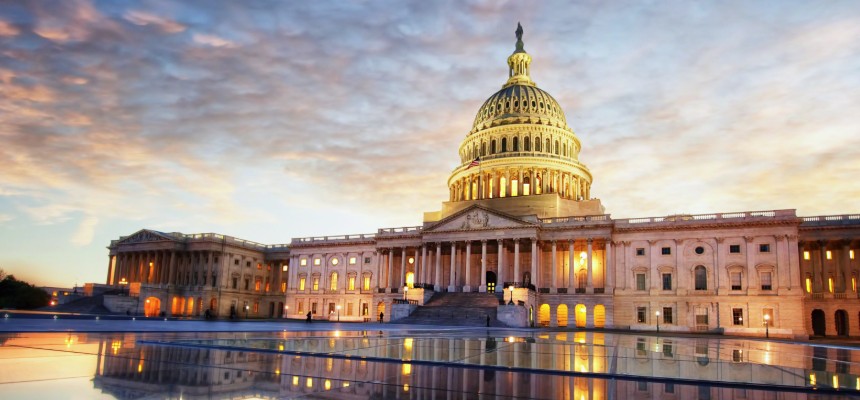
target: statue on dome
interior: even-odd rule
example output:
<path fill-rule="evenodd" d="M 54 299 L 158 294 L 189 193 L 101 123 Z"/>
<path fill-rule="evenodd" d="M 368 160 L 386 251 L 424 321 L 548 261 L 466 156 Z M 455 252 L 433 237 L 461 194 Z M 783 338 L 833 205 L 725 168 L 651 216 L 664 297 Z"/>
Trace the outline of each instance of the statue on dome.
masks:
<path fill-rule="evenodd" d="M 523 30 L 523 29 L 520 23 L 518 21 L 518 25 L 517 28 L 515 32 L 517 38 L 516 47 L 515 53 L 523 53 L 525 52 L 524 48 L 524 44 L 522 40 Z"/>

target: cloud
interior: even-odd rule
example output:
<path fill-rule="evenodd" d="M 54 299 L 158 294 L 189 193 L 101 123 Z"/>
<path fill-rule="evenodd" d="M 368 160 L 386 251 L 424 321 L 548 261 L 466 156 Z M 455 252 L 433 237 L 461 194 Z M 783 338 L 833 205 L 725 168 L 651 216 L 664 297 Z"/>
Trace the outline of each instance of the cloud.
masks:
<path fill-rule="evenodd" d="M 0 37 L 5 36 L 15 36 L 19 34 L 20 30 L 13 25 L 6 21 L 0 19 Z"/>
<path fill-rule="evenodd" d="M 237 46 L 234 42 L 222 38 L 215 35 L 199 33 L 194 33 L 192 37 L 196 43 L 202 44 L 214 47 L 223 47 L 228 48 Z"/>
<path fill-rule="evenodd" d="M 187 27 L 177 22 L 149 12 L 134 10 L 130 10 L 123 15 L 125 19 L 137 25 L 142 26 L 154 25 L 166 33 L 179 33 L 184 31 Z"/>
<path fill-rule="evenodd" d="M 94 216 L 86 216 L 80 222 L 77 229 L 71 238 L 70 242 L 74 245 L 80 247 L 88 245 L 92 242 L 94 236 L 95 228 L 98 223 L 98 218 Z"/>

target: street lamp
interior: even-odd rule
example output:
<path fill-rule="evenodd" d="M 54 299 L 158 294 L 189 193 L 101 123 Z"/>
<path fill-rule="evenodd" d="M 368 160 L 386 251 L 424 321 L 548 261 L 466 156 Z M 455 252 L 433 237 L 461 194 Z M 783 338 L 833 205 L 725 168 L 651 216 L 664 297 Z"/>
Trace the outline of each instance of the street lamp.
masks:
<path fill-rule="evenodd" d="M 286 305 L 284 307 L 284 318 L 288 318 L 289 312 L 288 314 L 289 307 L 290 306 Z"/>
<path fill-rule="evenodd" d="M 336 305 L 337 315 L 337 320 L 339 323 L 340 319 L 340 315 L 341 305 Z"/>
<path fill-rule="evenodd" d="M 656 317 L 657 328 L 657 332 L 659 332 L 660 322 L 660 311 L 656 311 L 655 313 Z"/>
<path fill-rule="evenodd" d="M 769 338 L 769 324 L 770 316 L 769 314 L 765 314 L 764 317 L 764 324 L 766 328 L 766 338 Z"/>
<path fill-rule="evenodd" d="M 509 305 L 514 305 L 513 300 L 514 286 L 512 285 L 510 285 L 508 289 L 509 289 L 510 293 L 510 300 L 508 304 Z"/>
<path fill-rule="evenodd" d="M 407 300 L 407 293 L 409 288 L 408 286 L 404 286 L 404 291 L 403 289 L 404 296 L 404 300 Z"/>
<path fill-rule="evenodd" d="M 245 308 L 246 320 L 248 317 L 249 305 L 246 304 L 244 308 Z"/>

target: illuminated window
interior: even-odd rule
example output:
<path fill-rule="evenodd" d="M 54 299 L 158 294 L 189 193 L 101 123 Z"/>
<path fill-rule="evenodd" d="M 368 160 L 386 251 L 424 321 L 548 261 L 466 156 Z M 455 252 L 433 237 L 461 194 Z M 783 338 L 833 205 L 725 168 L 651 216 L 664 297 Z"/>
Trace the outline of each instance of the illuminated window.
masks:
<path fill-rule="evenodd" d="M 302 258 L 300 261 L 300 265 L 302 266 L 306 266 L 307 264 L 307 260 L 306 258 Z"/>
<path fill-rule="evenodd" d="M 288 265 L 284 264 L 286 265 L 282 265 L 282 270 L 283 272 L 287 272 L 288 270 Z"/>
<path fill-rule="evenodd" d="M 357 258 L 355 257 L 350 257 L 349 260 L 349 264 L 352 265 L 356 264 L 357 260 Z"/>
<path fill-rule="evenodd" d="M 355 278 L 354 276 L 350 276 L 348 279 L 348 290 L 352 291 L 355 290 Z"/>
<path fill-rule="evenodd" d="M 301 277 L 299 283 L 299 290 L 305 290 L 306 279 L 305 277 Z"/>
<path fill-rule="evenodd" d="M 850 259 L 854 259 L 855 258 L 854 254 L 854 250 L 849 250 L 849 257 Z"/>
<path fill-rule="evenodd" d="M 805 280 L 805 286 L 807 293 L 811 293 L 811 279 L 807 277 Z"/>
<path fill-rule="evenodd" d="M 313 262 L 314 265 L 317 266 L 321 265 L 321 259 L 319 258 L 315 258 Z"/>
<path fill-rule="evenodd" d="M 502 198 L 507 196 L 507 180 L 505 177 L 501 177 L 500 180 L 499 193 L 500 191 L 499 197 L 503 197 Z"/>
<path fill-rule="evenodd" d="M 365 276 L 363 282 L 363 290 L 370 290 L 370 278 L 369 276 Z"/>
<path fill-rule="evenodd" d="M 733 325 L 743 325 L 743 309 L 741 308 L 733 308 L 732 311 L 732 317 Z"/>
<path fill-rule="evenodd" d="M 856 277 L 852 277 L 852 290 L 853 292 L 857 292 L 857 279 Z"/>
<path fill-rule="evenodd" d="M 831 260 L 832 258 L 832 254 L 830 250 L 827 250 L 826 253 L 826 258 L 827 260 Z"/>
<path fill-rule="evenodd" d="M 301 314 L 304 313 L 303 305 L 303 301 L 298 301 L 297 304 L 297 313 Z"/>
<path fill-rule="evenodd" d="M 337 280 L 338 280 L 338 276 L 337 272 L 333 272 L 331 275 L 330 284 L 330 290 L 334 290 L 333 291 L 338 289 L 338 285 Z"/>
<path fill-rule="evenodd" d="M 281 291 L 283 294 L 286 290 L 286 288 L 287 282 L 284 280 L 282 280 L 281 285 Z"/>
<path fill-rule="evenodd" d="M 803 254 L 803 259 L 806 260 L 810 260 L 810 252 L 808 251 L 804 251 Z"/>
<path fill-rule="evenodd" d="M 637 323 L 645 323 L 646 321 L 646 308 L 644 307 L 637 307 Z"/>
<path fill-rule="evenodd" d="M 269 278 L 266 278 L 265 287 L 265 291 L 268 292 L 271 290 L 270 287 L 271 286 L 270 283 Z"/>
<path fill-rule="evenodd" d="M 348 303 L 347 306 L 347 316 L 352 316 L 353 314 L 354 304 L 352 303 Z"/>
<path fill-rule="evenodd" d="M 518 180 L 516 179 L 512 179 L 511 182 L 511 195 L 512 197 L 516 197 L 519 195 L 518 192 Z"/>
<path fill-rule="evenodd" d="M 835 292 L 834 291 L 833 282 L 833 278 L 831 277 L 832 278 L 828 278 L 828 288 L 831 293 Z"/>
<path fill-rule="evenodd" d="M 319 277 L 314 277 L 313 279 L 312 290 L 317 291 L 315 290 L 319 290 Z"/>
<path fill-rule="evenodd" d="M 259 311 L 259 301 L 255 301 L 254 303 L 253 310 L 254 313 L 258 313 Z"/>

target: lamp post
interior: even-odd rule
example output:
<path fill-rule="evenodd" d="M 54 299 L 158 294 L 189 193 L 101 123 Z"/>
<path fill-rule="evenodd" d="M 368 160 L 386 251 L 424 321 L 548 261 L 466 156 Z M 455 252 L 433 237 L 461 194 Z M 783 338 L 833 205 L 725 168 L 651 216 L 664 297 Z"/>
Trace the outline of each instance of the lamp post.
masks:
<path fill-rule="evenodd" d="M 409 288 L 407 287 L 409 286 L 404 286 L 403 290 L 404 296 L 404 300 L 407 300 L 407 293 Z"/>
<path fill-rule="evenodd" d="M 246 304 L 244 308 L 245 308 L 246 320 L 248 317 L 249 305 Z"/>
<path fill-rule="evenodd" d="M 510 300 L 508 304 L 509 305 L 514 305 L 513 300 L 514 286 L 512 285 L 510 285 L 508 289 L 509 289 L 510 293 Z"/>
<path fill-rule="evenodd" d="M 340 319 L 340 313 L 341 305 L 336 305 L 337 315 L 337 320 L 339 323 Z"/>
<path fill-rule="evenodd" d="M 286 305 L 284 307 L 284 318 L 288 318 L 289 312 L 288 314 L 289 307 L 290 306 Z"/>
<path fill-rule="evenodd" d="M 660 311 L 656 311 L 655 313 L 656 317 L 656 322 L 657 332 L 659 332 L 660 324 Z"/>
<path fill-rule="evenodd" d="M 769 338 L 769 324 L 770 316 L 769 314 L 765 314 L 764 317 L 764 323 L 766 330 L 766 338 Z"/>

